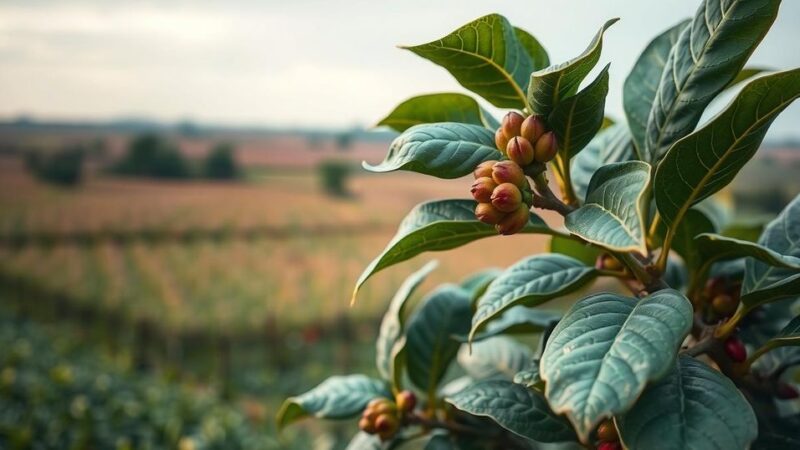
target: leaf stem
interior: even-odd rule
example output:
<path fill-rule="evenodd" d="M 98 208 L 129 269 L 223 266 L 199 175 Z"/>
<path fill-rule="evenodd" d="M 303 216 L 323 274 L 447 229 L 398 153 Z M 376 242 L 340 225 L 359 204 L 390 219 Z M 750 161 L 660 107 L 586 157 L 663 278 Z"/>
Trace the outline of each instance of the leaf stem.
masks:
<path fill-rule="evenodd" d="M 675 234 L 674 232 L 675 228 L 673 226 L 669 227 L 666 235 L 662 244 L 661 251 L 655 265 L 657 269 L 662 273 L 664 273 L 666 268 L 671 244 Z"/>
<path fill-rule="evenodd" d="M 533 178 L 535 190 L 533 198 L 533 206 L 538 208 L 552 210 L 557 212 L 564 217 L 576 209 L 572 206 L 568 205 L 564 203 L 554 194 L 550 188 L 544 171 L 536 174 Z"/>
<path fill-rule="evenodd" d="M 743 364 L 743 371 L 748 372 L 750 368 L 755 361 L 766 353 L 777 347 L 773 345 L 769 342 L 759 348 L 749 356 Z"/>
<path fill-rule="evenodd" d="M 724 339 L 734 332 L 740 320 L 750 312 L 750 308 L 747 307 L 742 304 L 741 303 L 739 307 L 736 311 L 733 316 L 717 328 L 714 335 L 719 339 Z"/>

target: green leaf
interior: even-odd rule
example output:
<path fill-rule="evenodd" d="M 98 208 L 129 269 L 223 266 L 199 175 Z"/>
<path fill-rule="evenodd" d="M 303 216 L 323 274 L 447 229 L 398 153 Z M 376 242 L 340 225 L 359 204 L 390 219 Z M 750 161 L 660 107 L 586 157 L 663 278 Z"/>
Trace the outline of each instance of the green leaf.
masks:
<path fill-rule="evenodd" d="M 455 248 L 479 239 L 498 235 L 493 226 L 482 223 L 476 219 L 474 212 L 477 203 L 472 200 L 440 200 L 423 203 L 416 206 L 402 221 L 397 232 L 382 253 L 369 264 L 357 281 L 353 295 L 353 302 L 359 289 L 369 277 L 386 268 L 412 258 L 426 251 L 441 251 Z M 528 225 L 520 233 L 534 233 L 551 234 L 552 232 L 541 218 L 531 211 Z"/>
<path fill-rule="evenodd" d="M 534 306 L 578 289 L 598 275 L 595 269 L 567 256 L 556 254 L 540 254 L 523 259 L 510 267 L 490 284 L 486 292 L 478 301 L 477 308 L 472 320 L 471 338 L 494 318 L 515 305 Z"/>
<path fill-rule="evenodd" d="M 518 27 L 514 27 L 514 31 L 517 39 L 523 47 L 531 60 L 534 72 L 536 70 L 543 69 L 550 65 L 550 62 L 548 54 L 546 50 L 536 38 L 525 30 Z"/>
<path fill-rule="evenodd" d="M 627 161 L 633 158 L 634 150 L 630 133 L 625 123 L 617 123 L 600 131 L 581 152 L 576 155 L 570 166 L 573 188 L 580 199 L 585 199 L 589 183 L 595 172 L 601 167 L 608 164 Z"/>
<path fill-rule="evenodd" d="M 574 440 L 574 433 L 567 422 L 553 413 L 548 407 L 547 403 L 541 394 L 509 381 L 495 380 L 486 380 L 474 384 L 461 392 L 446 399 L 450 403 L 456 408 L 473 415 L 491 418 L 500 426 L 520 436 L 540 442 L 556 442 Z"/>
<path fill-rule="evenodd" d="M 547 121 L 557 136 L 559 149 L 569 159 L 578 154 L 592 139 L 600 129 L 603 123 L 606 97 L 608 90 L 608 74 L 609 64 L 604 68 L 593 82 L 578 93 L 559 102 L 554 108 Z"/>
<path fill-rule="evenodd" d="M 697 244 L 695 237 L 703 233 L 711 233 L 715 231 L 715 227 L 712 221 L 702 212 L 696 208 L 692 208 L 687 213 L 684 219 L 678 225 L 675 232 L 675 237 L 672 244 L 672 249 L 681 256 L 689 269 L 690 273 L 700 268 L 706 261 L 706 256 Z"/>
<path fill-rule="evenodd" d="M 570 238 L 558 235 L 552 235 L 549 245 L 549 252 L 569 256 L 589 266 L 594 266 L 599 255 L 602 253 L 598 247 Z"/>
<path fill-rule="evenodd" d="M 522 385 L 528 388 L 534 388 L 543 384 L 540 375 L 538 361 L 533 361 L 533 363 L 524 370 L 521 371 L 514 375 L 513 380 L 514 383 Z"/>
<path fill-rule="evenodd" d="M 438 265 L 438 261 L 431 261 L 404 280 L 392 299 L 387 311 L 383 316 L 376 344 L 376 366 L 380 375 L 386 380 L 391 382 L 396 379 L 396 356 L 400 350 L 398 346 L 402 336 L 405 304 L 417 288 Z"/>
<path fill-rule="evenodd" d="M 374 166 L 363 161 L 362 166 L 369 171 L 379 173 L 401 170 L 410 171 L 446 179 L 458 178 L 471 173 L 480 162 L 501 159 L 502 155 L 495 147 L 494 131 L 481 126 L 449 122 L 428 124 L 414 126 L 408 129 L 394 140 L 384 161 Z"/>
<path fill-rule="evenodd" d="M 462 288 L 471 293 L 471 295 L 473 302 L 483 294 L 490 283 L 498 276 L 502 273 L 502 270 L 498 268 L 489 268 L 469 275 L 466 279 L 462 280 L 459 284 Z"/>
<path fill-rule="evenodd" d="M 645 137 L 648 119 L 658 88 L 660 79 L 670 52 L 682 31 L 687 28 L 690 20 L 684 20 L 665 31 L 651 41 L 639 57 L 625 81 L 623 89 L 623 105 L 633 139 L 637 149 L 643 149 L 645 144 Z"/>
<path fill-rule="evenodd" d="M 796 283 L 793 276 L 796 271 L 791 268 L 783 267 L 753 259 L 748 259 L 745 264 L 745 272 L 742 289 L 743 296 L 742 301 L 748 303 L 752 301 L 753 304 L 771 299 L 771 295 L 786 292 L 786 288 L 790 289 Z M 781 214 L 766 226 L 758 242 L 760 246 L 781 255 L 800 259 L 800 196 L 797 196 L 781 213 Z M 800 293 L 799 289 L 794 294 Z"/>
<path fill-rule="evenodd" d="M 757 436 L 757 421 L 751 406 L 732 382 L 717 371 L 691 357 L 681 356 L 671 367 L 670 372 L 653 385 L 647 388 L 633 408 L 615 419 L 624 448 L 634 450 L 647 450 L 656 448 L 661 450 L 706 449 L 746 449 Z"/>
<path fill-rule="evenodd" d="M 753 67 L 744 67 L 738 74 L 726 87 L 726 89 L 730 88 L 755 76 L 764 72 L 769 72 L 770 70 L 765 68 Z"/>
<path fill-rule="evenodd" d="M 452 338 L 452 335 L 467 334 L 471 314 L 470 299 L 467 292 L 455 285 L 444 285 L 425 298 L 407 324 L 405 355 L 409 378 L 415 386 L 432 398 L 436 391 L 451 362 L 455 357 L 461 344 Z"/>
<path fill-rule="evenodd" d="M 360 431 L 351 440 L 345 450 L 383 450 L 383 446 L 380 438 L 376 435 Z"/>
<path fill-rule="evenodd" d="M 768 248 L 755 243 L 727 237 L 711 233 L 705 233 L 697 236 L 694 240 L 697 248 L 705 261 L 723 261 L 747 257 L 754 258 L 758 261 L 772 267 L 791 269 L 795 271 L 800 270 L 800 258 L 790 256 L 782 255 Z"/>
<path fill-rule="evenodd" d="M 529 334 L 542 332 L 559 320 L 561 316 L 559 312 L 551 310 L 545 310 L 528 308 L 524 306 L 514 306 L 504 311 L 498 318 L 492 320 L 484 327 L 484 331 L 472 337 L 472 342 L 477 342 L 495 336 L 505 334 Z M 469 342 L 468 336 L 458 337 L 463 342 Z"/>
<path fill-rule="evenodd" d="M 737 76 L 750 55 L 769 29 L 777 14 L 781 0 L 704 0 L 691 23 L 681 34 L 669 54 L 648 120 L 645 143 L 642 154 L 645 160 L 656 165 L 674 143 L 692 131 L 696 126 L 708 104 Z"/>
<path fill-rule="evenodd" d="M 584 78 L 588 75 L 599 59 L 602 48 L 602 38 L 605 31 L 619 19 L 615 18 L 608 21 L 603 25 L 584 52 L 575 58 L 560 64 L 554 65 L 530 74 L 530 82 L 528 88 L 528 100 L 533 114 L 541 115 L 548 117 L 554 109 L 562 100 L 575 94 Z"/>
<path fill-rule="evenodd" d="M 589 184 L 585 204 L 565 217 L 565 225 L 568 230 L 588 241 L 618 252 L 637 251 L 643 255 L 647 253 L 644 227 L 646 210 L 645 205 L 650 179 L 650 165 L 640 161 L 628 161 L 606 165 L 596 171 Z"/>
<path fill-rule="evenodd" d="M 526 346 L 506 336 L 496 336 L 474 344 L 471 350 L 466 346 L 462 346 L 457 357 L 459 364 L 470 377 L 476 380 L 493 379 L 504 379 L 509 381 L 520 371 L 528 367 L 533 357 L 533 352 Z"/>
<path fill-rule="evenodd" d="M 470 96 L 457 93 L 436 93 L 413 97 L 401 103 L 391 112 L 377 124 L 391 127 L 398 132 L 402 132 L 415 125 L 449 122 L 469 124 L 495 129 L 499 126 L 497 121 Z"/>
<path fill-rule="evenodd" d="M 800 274 L 795 274 L 762 288 L 742 294 L 741 303 L 749 310 L 766 303 L 793 297 L 800 295 Z"/>
<path fill-rule="evenodd" d="M 548 340 L 540 364 L 541 377 L 546 383 L 545 394 L 555 413 L 565 413 L 575 427 L 582 441 L 586 442 L 590 434 L 603 419 L 623 412 L 632 406 L 647 383 L 658 379 L 671 368 L 680 345 L 692 326 L 693 310 L 688 300 L 676 290 L 666 289 L 654 293 L 640 300 L 607 293 L 593 295 L 577 302 L 558 324 Z"/>
<path fill-rule="evenodd" d="M 777 335 L 770 339 L 754 353 L 749 357 L 753 360 L 756 360 L 764 354 L 777 348 L 791 346 L 800 346 L 800 316 L 797 316 L 784 326 Z"/>
<path fill-rule="evenodd" d="M 450 72 L 462 86 L 478 94 L 497 107 L 523 109 L 526 105 L 525 88 L 534 66 L 528 53 L 528 49 L 518 38 L 518 33 L 502 15 L 490 14 L 468 23 L 442 38 L 422 45 L 402 47 L 441 66 Z"/>
<path fill-rule="evenodd" d="M 800 95 L 800 68 L 761 77 L 747 84 L 728 107 L 703 127 L 675 143 L 658 166 L 655 175 L 655 198 L 658 209 L 665 222 L 670 225 L 679 221 L 690 207 L 717 192 L 728 184 L 757 151 L 770 125 L 779 114 Z"/>
<path fill-rule="evenodd" d="M 302 418 L 309 416 L 326 419 L 345 419 L 354 417 L 361 413 L 368 402 L 374 398 L 383 397 L 392 397 L 382 381 L 370 378 L 364 375 L 332 376 L 307 393 L 286 400 L 277 415 L 277 424 L 278 430 Z"/>

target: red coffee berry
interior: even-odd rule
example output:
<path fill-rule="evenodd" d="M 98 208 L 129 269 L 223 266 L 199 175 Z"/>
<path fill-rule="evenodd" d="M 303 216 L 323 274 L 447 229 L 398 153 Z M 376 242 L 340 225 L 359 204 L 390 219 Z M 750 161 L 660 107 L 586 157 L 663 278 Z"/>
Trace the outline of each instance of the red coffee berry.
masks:
<path fill-rule="evenodd" d="M 597 435 L 599 440 L 606 442 L 615 442 L 619 440 L 618 433 L 613 421 L 609 419 L 600 424 L 597 430 Z"/>
<path fill-rule="evenodd" d="M 509 160 L 499 162 L 493 166 L 491 176 L 497 185 L 504 183 L 511 183 L 517 186 L 521 189 L 527 186 L 528 182 L 522 169 L 518 164 L 513 161 L 507 161 Z"/>
<path fill-rule="evenodd" d="M 496 146 L 501 152 L 505 152 L 509 139 L 505 135 L 502 128 L 498 128 L 495 133 L 495 142 Z"/>
<path fill-rule="evenodd" d="M 501 128 L 504 134 L 507 139 L 512 139 L 512 138 L 520 135 L 521 126 L 524 118 L 521 114 L 512 111 L 505 115 L 502 121 Z"/>
<path fill-rule="evenodd" d="M 515 234 L 522 230 L 528 224 L 530 212 L 528 205 L 523 204 L 514 211 L 508 214 L 495 225 L 496 230 L 503 235 L 510 235 Z"/>
<path fill-rule="evenodd" d="M 598 445 L 597 450 L 622 450 L 621 444 L 618 442 L 603 442 Z"/>
<path fill-rule="evenodd" d="M 366 417 L 363 417 L 359 420 L 358 425 L 359 429 L 369 434 L 373 434 L 377 431 L 375 427 L 374 421 Z"/>
<path fill-rule="evenodd" d="M 376 419 L 375 423 L 375 427 L 380 438 L 385 441 L 391 438 L 398 431 L 399 427 L 399 422 L 397 418 L 393 416 L 389 415 L 381 415 Z"/>
<path fill-rule="evenodd" d="M 479 203 L 476 207 L 475 213 L 478 220 L 484 223 L 492 225 L 499 223 L 501 219 L 505 218 L 505 213 L 502 212 L 496 209 L 492 204 L 487 202 L 488 203 Z"/>
<path fill-rule="evenodd" d="M 410 391 L 407 390 L 399 392 L 396 396 L 396 402 L 400 410 L 406 412 L 410 412 L 415 408 L 417 400 L 415 394 Z"/>
<path fill-rule="evenodd" d="M 557 155 L 557 140 L 555 134 L 552 132 L 545 133 L 536 141 L 534 153 L 534 158 L 537 162 L 544 163 L 551 161 Z"/>
<path fill-rule="evenodd" d="M 487 203 L 491 201 L 491 197 L 494 190 L 498 185 L 491 177 L 481 177 L 474 181 L 471 187 L 470 191 L 474 199 L 480 203 Z"/>
<path fill-rule="evenodd" d="M 735 337 L 731 337 L 724 343 L 724 347 L 727 354 L 734 362 L 740 363 L 745 361 L 747 357 L 747 352 L 745 347 L 741 340 Z"/>
<path fill-rule="evenodd" d="M 509 183 L 504 183 L 497 186 L 493 191 L 491 197 L 491 204 L 498 210 L 502 212 L 509 213 L 515 211 L 522 204 L 522 194 L 519 188 L 513 184 Z"/>
<path fill-rule="evenodd" d="M 492 177 L 493 170 L 493 166 L 499 162 L 495 160 L 486 161 L 481 163 L 474 169 L 473 174 L 474 178 L 476 179 L 484 177 Z"/>
<path fill-rule="evenodd" d="M 524 119 L 521 125 L 520 135 L 531 142 L 536 142 L 546 131 L 543 118 L 541 116 L 531 115 Z"/>
<path fill-rule="evenodd" d="M 506 149 L 506 153 L 509 159 L 521 166 L 526 166 L 532 163 L 534 159 L 534 149 L 530 141 L 522 137 L 515 137 L 509 141 Z"/>

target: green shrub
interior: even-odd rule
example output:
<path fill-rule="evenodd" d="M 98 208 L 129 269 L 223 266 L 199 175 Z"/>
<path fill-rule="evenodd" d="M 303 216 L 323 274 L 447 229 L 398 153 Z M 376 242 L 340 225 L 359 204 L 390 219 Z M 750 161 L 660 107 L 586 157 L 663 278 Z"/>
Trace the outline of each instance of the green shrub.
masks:
<path fill-rule="evenodd" d="M 318 174 L 321 185 L 324 191 L 328 194 L 334 196 L 346 196 L 350 195 L 347 184 L 352 172 L 350 164 L 344 161 L 336 160 L 327 160 L 319 164 L 318 169 Z"/>
<path fill-rule="evenodd" d="M 116 165 L 112 171 L 120 174 L 134 176 L 183 179 L 191 176 L 188 163 L 177 147 L 165 138 L 155 134 L 143 134 L 132 139 L 124 156 Z"/>
<path fill-rule="evenodd" d="M 85 153 L 84 149 L 79 146 L 70 146 L 51 152 L 45 152 L 33 150 L 26 153 L 25 158 L 26 167 L 39 180 L 49 183 L 62 186 L 75 186 L 81 182 L 83 175 L 83 164 Z"/>
<path fill-rule="evenodd" d="M 229 180 L 237 178 L 240 172 L 235 159 L 233 145 L 228 143 L 220 143 L 215 146 L 204 160 L 202 172 L 205 177 L 210 179 L 225 180 Z"/>

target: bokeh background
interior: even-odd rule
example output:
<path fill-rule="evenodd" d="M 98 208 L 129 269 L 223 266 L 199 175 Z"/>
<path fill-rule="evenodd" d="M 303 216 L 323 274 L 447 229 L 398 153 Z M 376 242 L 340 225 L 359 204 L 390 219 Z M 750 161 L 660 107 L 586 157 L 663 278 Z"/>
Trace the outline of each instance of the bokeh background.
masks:
<path fill-rule="evenodd" d="M 181 448 L 341 449 L 353 428 L 346 425 L 305 424 L 277 437 L 272 421 L 282 398 L 305 391 L 331 373 L 372 372 L 374 338 L 382 311 L 403 277 L 435 256 L 442 264 L 421 290 L 445 281 L 458 281 L 484 266 L 504 267 L 528 254 L 546 250 L 546 238 L 529 236 L 488 239 L 445 254 L 427 255 L 382 272 L 367 283 L 355 308 L 347 307 L 354 282 L 367 263 L 387 244 L 402 217 L 417 203 L 431 198 L 466 197 L 467 180 L 440 181 L 412 174 L 368 175 L 358 163 L 382 159 L 394 134 L 371 126 L 408 96 L 426 92 L 464 92 L 446 71 L 394 46 L 430 41 L 481 15 L 497 11 L 540 38 L 555 63 L 578 54 L 607 17 L 623 18 L 606 35 L 602 60 L 612 62 L 608 116 L 622 119 L 621 88 L 626 73 L 651 37 L 694 12 L 697 0 L 646 2 L 635 0 L 385 2 L 301 0 L 291 1 L 4 1 L 0 5 L 0 448 Z M 756 159 L 723 195 L 738 207 L 730 212 L 738 222 L 759 222 L 774 216 L 800 189 L 800 105 L 793 105 L 776 121 Z M 749 65 L 776 69 L 800 66 L 800 2 L 789 1 Z M 712 105 L 712 113 L 728 101 L 724 96 Z"/>

